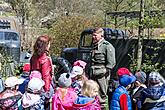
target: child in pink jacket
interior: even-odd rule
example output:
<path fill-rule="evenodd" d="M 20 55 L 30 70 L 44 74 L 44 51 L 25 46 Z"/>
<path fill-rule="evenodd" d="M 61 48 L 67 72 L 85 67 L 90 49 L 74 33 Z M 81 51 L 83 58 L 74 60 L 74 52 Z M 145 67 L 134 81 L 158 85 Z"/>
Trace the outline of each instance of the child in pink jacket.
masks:
<path fill-rule="evenodd" d="M 52 110 L 73 110 L 72 108 L 73 102 L 77 99 L 77 95 L 75 91 L 73 90 L 75 89 L 70 88 L 72 82 L 71 79 L 70 75 L 66 73 L 62 73 L 64 74 L 61 74 L 58 80 L 59 89 L 58 87 L 53 97 L 52 102 Z"/>

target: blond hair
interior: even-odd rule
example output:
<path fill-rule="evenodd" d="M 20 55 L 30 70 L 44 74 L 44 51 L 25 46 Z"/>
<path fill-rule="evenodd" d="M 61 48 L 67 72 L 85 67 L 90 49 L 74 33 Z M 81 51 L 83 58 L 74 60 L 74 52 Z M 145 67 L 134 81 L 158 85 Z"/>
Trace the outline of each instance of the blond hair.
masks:
<path fill-rule="evenodd" d="M 92 80 L 88 80 L 84 82 L 82 89 L 82 94 L 89 97 L 96 97 L 94 96 L 98 95 L 99 89 L 99 85 L 97 84 L 98 83 Z"/>
<path fill-rule="evenodd" d="M 102 34 L 100 35 L 104 36 L 104 30 L 102 28 L 98 27 L 96 27 L 93 32 L 93 33 Z"/>

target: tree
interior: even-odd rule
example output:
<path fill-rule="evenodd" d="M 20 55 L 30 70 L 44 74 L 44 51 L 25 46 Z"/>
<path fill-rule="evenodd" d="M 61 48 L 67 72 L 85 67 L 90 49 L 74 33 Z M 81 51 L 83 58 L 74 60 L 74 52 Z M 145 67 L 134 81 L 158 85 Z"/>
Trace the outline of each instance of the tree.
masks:
<path fill-rule="evenodd" d="M 25 36 L 26 36 L 25 30 L 25 26 L 27 22 L 29 15 L 31 0 L 5 0 L 6 2 L 10 4 L 10 5 L 14 11 L 16 16 L 19 18 L 21 25 L 21 35 L 22 37 L 21 36 L 22 45 L 26 45 L 26 40 Z"/>
<path fill-rule="evenodd" d="M 144 35 L 144 11 L 145 13 L 144 6 L 144 2 L 146 1 L 142 0 L 141 1 L 140 6 L 140 10 L 139 23 L 138 38 L 138 46 L 137 61 L 137 69 L 140 70 L 141 69 L 142 57 L 142 50 L 143 44 L 142 43 Z"/>

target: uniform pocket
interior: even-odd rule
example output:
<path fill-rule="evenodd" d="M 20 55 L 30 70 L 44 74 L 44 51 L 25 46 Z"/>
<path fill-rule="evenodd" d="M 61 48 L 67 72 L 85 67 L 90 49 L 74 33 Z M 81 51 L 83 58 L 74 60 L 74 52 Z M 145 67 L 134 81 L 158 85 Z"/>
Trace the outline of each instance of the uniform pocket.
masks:
<path fill-rule="evenodd" d="M 106 68 L 101 66 L 92 66 L 93 75 L 96 76 L 101 76 L 105 74 L 106 72 Z"/>
<path fill-rule="evenodd" d="M 104 61 L 105 59 L 105 55 L 100 51 L 96 51 L 94 56 L 95 58 L 95 60 L 99 60 Z"/>

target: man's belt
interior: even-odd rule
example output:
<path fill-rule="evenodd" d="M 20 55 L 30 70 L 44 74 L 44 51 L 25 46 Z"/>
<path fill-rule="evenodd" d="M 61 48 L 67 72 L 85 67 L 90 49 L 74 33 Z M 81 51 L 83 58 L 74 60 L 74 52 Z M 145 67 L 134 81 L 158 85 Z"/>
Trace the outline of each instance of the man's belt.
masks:
<path fill-rule="evenodd" d="M 92 66 L 101 66 L 105 67 L 105 64 L 96 64 L 92 63 Z"/>
<path fill-rule="evenodd" d="M 95 65 L 91 67 L 92 71 L 92 77 L 99 78 L 105 77 L 110 75 L 109 69 L 106 68 L 105 65 Z"/>

